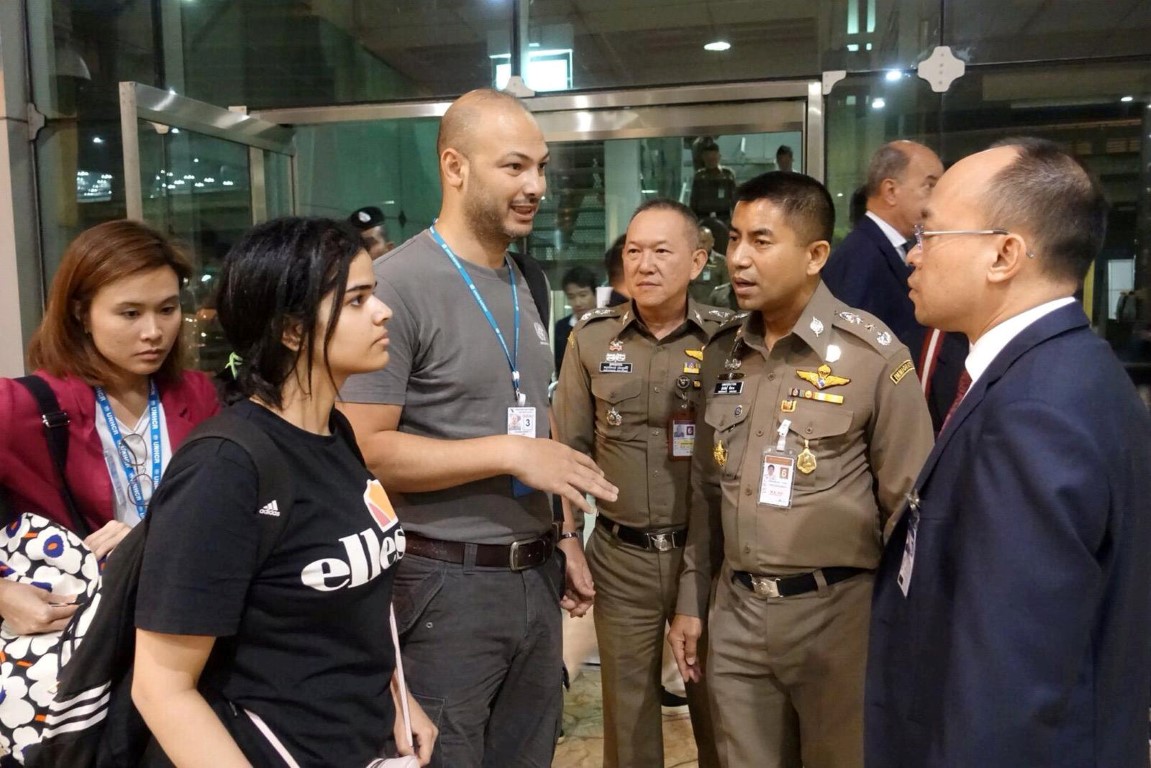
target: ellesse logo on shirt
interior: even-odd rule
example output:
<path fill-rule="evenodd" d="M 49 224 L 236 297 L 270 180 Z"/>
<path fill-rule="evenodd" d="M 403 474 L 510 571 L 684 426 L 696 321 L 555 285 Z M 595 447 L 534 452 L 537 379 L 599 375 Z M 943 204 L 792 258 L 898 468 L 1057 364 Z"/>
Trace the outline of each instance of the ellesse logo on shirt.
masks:
<path fill-rule="evenodd" d="M 373 580 L 402 557 L 405 547 L 405 538 L 394 509 L 385 491 L 376 479 L 367 481 L 363 497 L 364 503 L 375 524 L 354 535 L 345 536 L 338 540 L 344 549 L 344 558 L 322 558 L 308 564 L 301 570 L 301 580 L 304 585 L 320 591 L 330 591 L 361 586 Z"/>

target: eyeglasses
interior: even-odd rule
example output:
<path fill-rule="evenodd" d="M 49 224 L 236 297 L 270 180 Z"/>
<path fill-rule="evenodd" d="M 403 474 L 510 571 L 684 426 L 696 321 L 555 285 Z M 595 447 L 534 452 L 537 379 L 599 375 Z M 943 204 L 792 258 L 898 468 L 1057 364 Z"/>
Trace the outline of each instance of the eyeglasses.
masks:
<path fill-rule="evenodd" d="M 980 230 L 974 229 L 948 230 L 926 230 L 922 224 L 916 224 L 913 229 L 913 235 L 915 242 L 915 248 L 922 250 L 924 246 L 925 239 L 929 237 L 949 235 L 970 235 L 974 236 L 983 235 L 1007 235 L 1011 233 L 1007 230 L 1001 229 L 984 229 Z M 1033 258 L 1033 254 L 1029 251 L 1028 256 Z"/>
<path fill-rule="evenodd" d="M 147 456 L 147 448 L 145 439 L 142 435 L 135 433 L 127 433 L 120 438 L 117 449 L 126 467 L 130 467 L 135 471 L 129 485 L 129 491 L 134 485 L 140 492 L 140 498 L 145 504 L 149 501 L 154 489 L 152 477 L 146 472 L 142 471 L 145 467 Z"/>

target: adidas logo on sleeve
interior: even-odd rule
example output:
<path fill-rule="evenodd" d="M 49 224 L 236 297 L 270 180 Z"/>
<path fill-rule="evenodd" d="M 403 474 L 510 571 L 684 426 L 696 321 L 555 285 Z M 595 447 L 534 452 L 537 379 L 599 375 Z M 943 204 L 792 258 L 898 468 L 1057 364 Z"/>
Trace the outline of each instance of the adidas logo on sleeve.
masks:
<path fill-rule="evenodd" d="M 279 517 L 280 513 L 277 502 L 274 498 L 273 500 L 259 509 L 258 514 L 275 517 Z"/>

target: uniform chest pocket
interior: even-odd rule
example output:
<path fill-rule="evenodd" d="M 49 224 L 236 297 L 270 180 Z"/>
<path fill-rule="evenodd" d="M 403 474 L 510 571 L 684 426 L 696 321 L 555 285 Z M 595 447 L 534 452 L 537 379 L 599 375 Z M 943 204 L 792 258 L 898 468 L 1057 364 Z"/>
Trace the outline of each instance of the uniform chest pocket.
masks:
<path fill-rule="evenodd" d="M 749 404 L 721 396 L 708 401 L 705 409 L 704 420 L 713 429 L 713 459 L 718 465 L 722 463 L 722 472 L 724 477 L 730 479 L 737 476 L 748 445 L 750 425 L 746 424 L 751 409 Z"/>
<path fill-rule="evenodd" d="M 646 409 L 645 398 L 640 397 L 645 386 L 642 378 L 616 374 L 592 378 L 591 389 L 595 402 L 596 414 L 595 421 L 597 433 L 611 439 L 634 439 L 642 430 L 646 423 Z"/>
<path fill-rule="evenodd" d="M 850 433 L 854 412 L 837 406 L 835 410 L 810 407 L 798 412 L 792 416 L 791 430 L 795 437 L 788 441 L 795 453 L 797 470 L 794 488 L 810 492 L 825 490 L 835 485 L 841 477 L 845 464 L 845 454 L 852 446 Z M 810 466 L 810 457 L 803 456 L 806 449 L 814 458 L 815 464 L 813 471 L 804 472 L 805 464 Z"/>

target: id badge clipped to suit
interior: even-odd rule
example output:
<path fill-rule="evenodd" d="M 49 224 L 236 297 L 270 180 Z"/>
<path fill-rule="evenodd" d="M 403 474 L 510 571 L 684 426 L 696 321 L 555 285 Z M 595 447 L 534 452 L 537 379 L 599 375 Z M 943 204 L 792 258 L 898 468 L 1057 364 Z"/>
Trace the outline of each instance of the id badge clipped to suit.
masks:
<path fill-rule="evenodd" d="M 762 456 L 761 480 L 758 503 L 781 508 L 789 508 L 791 504 L 795 469 L 795 458 L 785 445 L 786 436 L 791 422 L 785 418 L 777 431 L 778 437 L 776 445 L 765 449 Z"/>
<path fill-rule="evenodd" d="M 914 489 L 907 494 L 909 519 L 903 554 L 897 578 L 897 583 L 904 597 L 908 596 L 913 569 L 915 556 L 917 532 L 920 516 L 920 499 L 917 491 Z"/>

